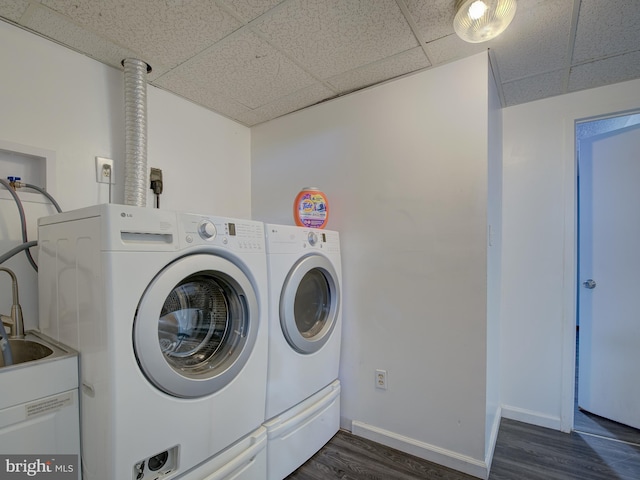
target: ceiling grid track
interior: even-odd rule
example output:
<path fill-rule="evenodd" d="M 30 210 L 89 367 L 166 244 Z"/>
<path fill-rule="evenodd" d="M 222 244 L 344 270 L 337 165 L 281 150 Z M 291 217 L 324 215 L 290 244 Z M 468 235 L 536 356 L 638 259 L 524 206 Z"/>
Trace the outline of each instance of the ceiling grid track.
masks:
<path fill-rule="evenodd" d="M 581 0 L 574 0 L 573 5 L 571 25 L 567 48 L 566 59 L 562 84 L 562 93 L 568 93 L 573 58 L 573 54 L 580 10 Z"/>
<path fill-rule="evenodd" d="M 400 9 L 423 51 L 426 58 L 430 66 L 433 66 L 434 63 L 429 56 L 426 46 L 426 42 L 423 40 L 419 30 L 404 0 L 396 0 L 397 5 Z"/>
<path fill-rule="evenodd" d="M 284 8 L 286 4 L 291 2 L 291 0 L 285 0 L 276 6 L 268 10 L 264 13 L 252 20 L 248 21 L 243 18 L 234 11 L 228 8 L 224 1 L 219 1 L 218 5 L 239 21 L 245 25 L 231 34 L 232 35 L 238 31 L 247 28 L 262 40 L 276 50 L 282 55 L 310 76 L 319 83 L 332 92 L 336 97 L 339 93 L 333 86 L 321 78 L 317 77 L 314 73 L 308 70 L 305 66 L 301 64 L 293 57 L 280 49 L 275 45 L 258 30 L 255 25 Z M 298 92 L 292 92 L 292 95 Z"/>

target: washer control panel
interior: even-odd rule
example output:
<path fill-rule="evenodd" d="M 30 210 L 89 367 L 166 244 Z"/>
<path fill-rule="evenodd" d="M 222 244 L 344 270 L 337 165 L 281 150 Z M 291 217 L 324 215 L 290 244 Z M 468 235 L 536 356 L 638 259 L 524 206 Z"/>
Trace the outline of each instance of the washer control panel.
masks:
<path fill-rule="evenodd" d="M 211 221 L 207 219 L 201 221 L 198 227 L 198 232 L 203 239 L 208 240 L 215 238 L 217 231 L 215 224 Z"/>
<path fill-rule="evenodd" d="M 192 214 L 179 214 L 179 233 L 182 246 L 192 246 L 213 245 L 240 252 L 265 252 L 264 231 L 263 223 L 255 221 L 221 217 L 207 216 Z"/>

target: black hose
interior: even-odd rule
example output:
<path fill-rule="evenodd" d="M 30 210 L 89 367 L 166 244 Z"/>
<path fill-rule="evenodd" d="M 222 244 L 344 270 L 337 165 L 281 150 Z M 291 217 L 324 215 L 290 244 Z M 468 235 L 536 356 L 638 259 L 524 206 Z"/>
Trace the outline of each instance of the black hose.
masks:
<path fill-rule="evenodd" d="M 0 182 L 9 192 L 12 196 L 17 206 L 19 212 L 21 223 L 21 229 L 23 241 L 23 245 L 28 243 L 27 232 L 27 224 L 23 206 L 20 199 L 14 190 L 9 183 L 5 180 L 0 178 Z M 29 262 L 36 272 L 38 271 L 38 267 L 29 250 L 28 247 L 24 249 L 25 253 Z"/>

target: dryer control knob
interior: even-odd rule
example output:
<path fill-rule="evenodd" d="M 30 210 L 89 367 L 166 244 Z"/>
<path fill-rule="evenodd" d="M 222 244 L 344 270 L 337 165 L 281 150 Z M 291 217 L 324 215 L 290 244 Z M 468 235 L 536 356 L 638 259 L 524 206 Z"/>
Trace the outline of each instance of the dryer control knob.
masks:
<path fill-rule="evenodd" d="M 217 232 L 215 225 L 209 220 L 205 220 L 200 223 L 198 228 L 198 232 L 201 237 L 206 240 L 211 240 L 216 236 Z"/>
<path fill-rule="evenodd" d="M 311 246 L 315 246 L 318 241 L 318 237 L 316 233 L 314 232 L 309 232 L 308 237 L 308 241 Z"/>

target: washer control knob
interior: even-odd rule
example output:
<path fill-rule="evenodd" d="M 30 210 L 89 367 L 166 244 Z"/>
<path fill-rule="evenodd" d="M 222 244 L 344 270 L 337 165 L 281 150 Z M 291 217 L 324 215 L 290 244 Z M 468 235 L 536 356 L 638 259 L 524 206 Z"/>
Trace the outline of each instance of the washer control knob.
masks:
<path fill-rule="evenodd" d="M 204 220 L 199 224 L 198 228 L 198 232 L 201 237 L 206 240 L 211 240 L 216 236 L 217 232 L 215 225 L 209 220 Z"/>
<path fill-rule="evenodd" d="M 311 246 L 315 246 L 318 241 L 318 237 L 316 233 L 314 232 L 309 232 L 308 237 L 308 241 Z"/>

